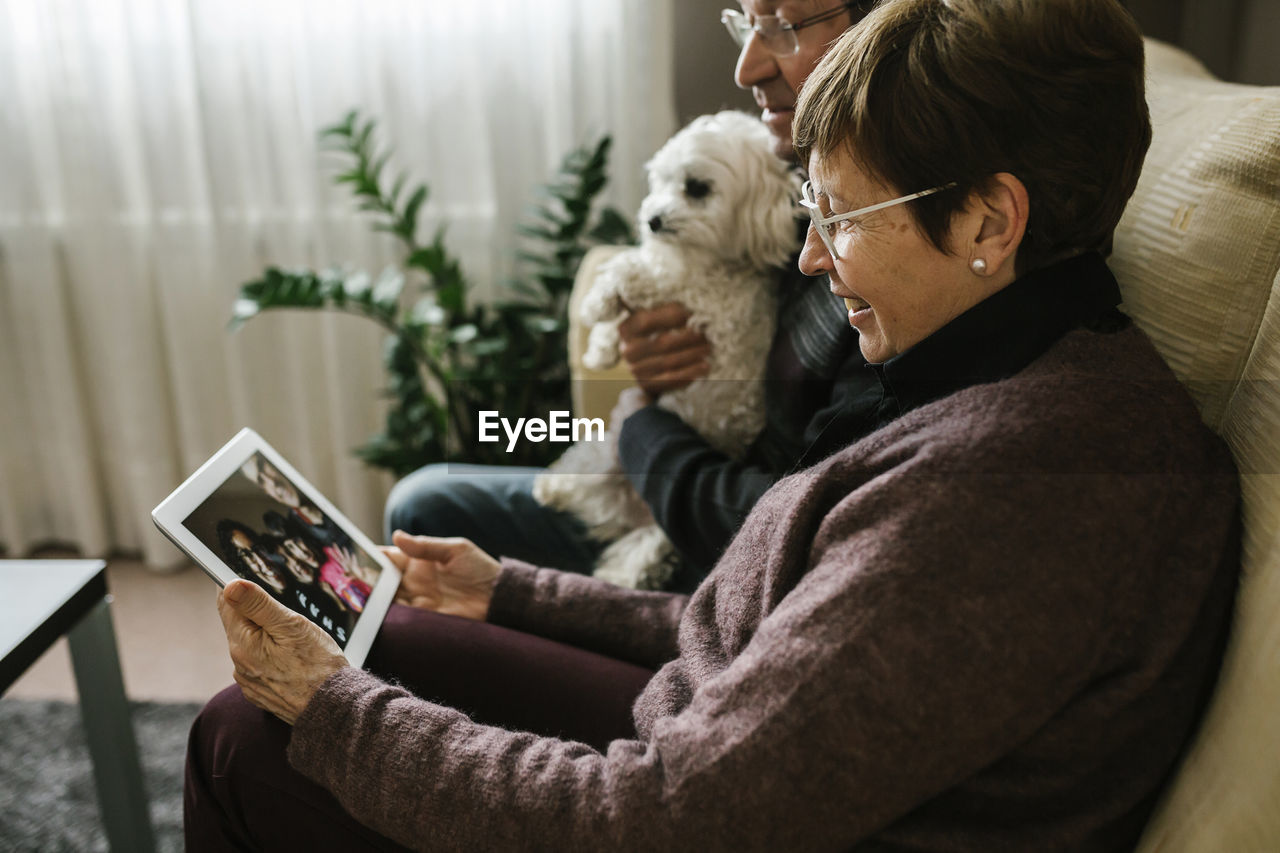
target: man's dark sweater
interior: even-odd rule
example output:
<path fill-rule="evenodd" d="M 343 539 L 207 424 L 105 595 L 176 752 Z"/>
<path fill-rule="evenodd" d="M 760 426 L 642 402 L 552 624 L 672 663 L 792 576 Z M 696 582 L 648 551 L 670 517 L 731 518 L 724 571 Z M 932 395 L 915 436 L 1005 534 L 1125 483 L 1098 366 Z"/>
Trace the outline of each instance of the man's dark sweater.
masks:
<path fill-rule="evenodd" d="M 779 281 L 780 315 L 766 370 L 766 424 L 743 458 L 734 460 L 719 452 L 675 414 L 657 406 L 648 406 L 628 418 L 620 435 L 618 448 L 623 467 L 682 557 L 671 589 L 689 593 L 706 576 L 763 493 L 791 469 L 833 413 L 849 406 L 851 399 L 873 383 L 858 347 L 856 331 L 849 327 L 843 302 L 828 291 L 825 277 L 816 280 L 800 273 L 794 258 Z"/>
<path fill-rule="evenodd" d="M 404 844 L 423 849 L 657 850 L 1124 850 L 1132 847 L 1207 698 L 1221 656 L 1238 567 L 1238 481 L 1224 445 L 1203 426 L 1191 401 L 1141 331 L 1082 303 L 1114 286 L 1101 264 L 1087 258 L 1015 284 L 1064 282 L 1063 270 L 1074 270 L 1081 288 L 1061 290 L 1068 331 L 1012 375 L 1002 376 L 969 334 L 992 318 L 990 300 L 926 344 L 959 332 L 948 372 L 884 370 L 905 410 L 861 439 L 778 483 L 759 502 L 711 575 L 692 597 L 618 589 L 590 578 L 507 562 L 494 592 L 491 621 L 661 668 L 635 704 L 636 737 L 599 752 L 580 744 L 489 728 L 348 667 L 325 682 L 297 721 L 289 753 L 295 767 L 332 791 L 355 817 Z M 994 329 L 1016 350 L 1019 331 Z M 1045 313 L 1027 323 L 1059 322 Z"/>

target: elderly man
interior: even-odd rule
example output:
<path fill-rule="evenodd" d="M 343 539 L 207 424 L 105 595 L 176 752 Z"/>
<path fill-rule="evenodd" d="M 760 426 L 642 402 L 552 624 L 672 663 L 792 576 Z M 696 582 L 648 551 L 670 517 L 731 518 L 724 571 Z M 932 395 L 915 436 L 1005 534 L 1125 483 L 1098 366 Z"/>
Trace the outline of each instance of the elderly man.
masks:
<path fill-rule="evenodd" d="M 640 387 L 623 395 L 612 417 L 626 420 L 618 446 L 625 470 L 681 556 L 673 588 L 690 592 L 709 571 L 760 496 L 811 448 L 824 425 L 851 399 L 873 391 L 840 302 L 823 288 L 810 286 L 793 261 L 780 270 L 781 315 L 769 358 L 767 378 L 768 423 L 744 458 L 735 461 L 716 451 L 676 416 L 649 403 L 663 393 L 686 385 L 704 373 L 708 346 L 700 334 L 685 327 L 686 313 L 678 303 L 634 313 L 622 324 L 623 354 Z M 484 468 L 437 464 L 422 469 L 396 485 L 387 504 L 387 535 L 398 529 L 414 534 L 467 537 L 492 554 L 584 573 L 591 572 L 601 549 L 575 517 L 537 505 L 530 491 L 538 469 Z M 777 156 L 794 161 L 790 124 L 801 86 L 834 39 L 863 16 L 862 3 L 813 0 L 747 0 L 740 11 L 727 9 L 721 16 L 730 34 L 742 47 L 735 72 L 737 85 L 751 91 L 774 138 Z"/>

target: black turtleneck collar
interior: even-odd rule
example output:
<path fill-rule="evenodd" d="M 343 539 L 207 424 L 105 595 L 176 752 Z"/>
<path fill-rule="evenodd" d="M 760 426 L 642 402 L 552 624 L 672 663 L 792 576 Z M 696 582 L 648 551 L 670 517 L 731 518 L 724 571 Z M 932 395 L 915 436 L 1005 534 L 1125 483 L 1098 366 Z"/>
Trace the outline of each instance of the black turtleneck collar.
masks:
<path fill-rule="evenodd" d="M 807 451 L 797 467 L 806 467 L 909 411 L 967 387 L 1013 376 L 1045 352 L 1067 332 L 1078 327 L 1115 332 L 1129 323 L 1117 307 L 1121 299 L 1117 282 L 1100 254 L 1091 251 L 1030 272 L 968 310 L 909 349 L 880 364 L 868 364 L 868 391 L 852 396 L 852 404 L 836 414 Z"/>

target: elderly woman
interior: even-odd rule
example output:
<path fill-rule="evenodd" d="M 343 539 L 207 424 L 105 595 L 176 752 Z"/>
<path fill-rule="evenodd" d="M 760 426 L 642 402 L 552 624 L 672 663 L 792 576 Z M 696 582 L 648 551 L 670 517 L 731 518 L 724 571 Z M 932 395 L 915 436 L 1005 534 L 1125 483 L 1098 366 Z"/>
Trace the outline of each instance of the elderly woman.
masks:
<path fill-rule="evenodd" d="M 246 583 L 229 584 L 219 602 L 244 698 L 234 688 L 213 701 L 194 729 L 188 771 L 188 840 L 191 849 L 326 847 L 349 849 L 629 849 L 1130 850 L 1204 707 L 1220 658 L 1237 573 L 1237 483 L 1229 457 L 1144 335 L 1117 310 L 1119 291 L 1101 256 L 1135 183 L 1150 134 L 1143 94 L 1142 44 L 1133 22 L 1114 0 L 887 0 L 838 41 L 802 89 L 793 134 L 810 176 L 803 201 L 813 220 L 800 264 L 843 298 L 877 382 L 829 425 L 810 452 L 810 466 L 781 481 L 764 496 L 705 583 L 690 597 L 620 590 L 581 576 L 490 559 L 468 542 L 396 536 L 391 558 L 405 571 L 402 599 L 462 632 L 477 619 L 655 669 L 618 730 L 584 741 L 570 708 L 532 732 L 516 722 L 537 696 L 501 697 L 512 674 L 491 661 L 469 675 L 499 697 L 469 716 L 451 706 L 458 684 L 435 682 L 415 659 L 432 651 L 395 627 L 370 654 L 371 666 L 415 691 L 349 667 L 326 638 Z M 582 703 L 600 699 L 583 683 Z"/>

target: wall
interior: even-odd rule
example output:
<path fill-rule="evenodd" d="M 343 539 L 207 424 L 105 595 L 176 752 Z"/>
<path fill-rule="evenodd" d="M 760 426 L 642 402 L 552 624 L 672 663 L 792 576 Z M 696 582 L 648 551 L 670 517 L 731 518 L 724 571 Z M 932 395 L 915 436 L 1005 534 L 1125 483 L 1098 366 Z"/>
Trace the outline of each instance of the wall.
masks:
<path fill-rule="evenodd" d="M 1126 0 L 1126 4 L 1148 35 L 1182 46 L 1200 58 L 1213 73 L 1224 79 L 1238 82 L 1280 86 L 1280 54 L 1274 47 L 1280 39 L 1280 0 Z"/>
<path fill-rule="evenodd" d="M 1238 63 L 1232 78 L 1244 82 L 1271 85 L 1280 85 L 1280 52 L 1276 49 L 1280 40 L 1280 0 L 1248 0 L 1244 5 L 1241 16 L 1240 37 L 1238 48 Z"/>
<path fill-rule="evenodd" d="M 738 49 L 719 20 L 721 9 L 738 7 L 736 2 L 721 0 L 679 0 L 675 5 L 676 106 L 678 118 L 682 124 L 699 115 L 725 108 L 732 108 L 756 112 L 751 95 L 735 86 L 732 77 Z"/>

